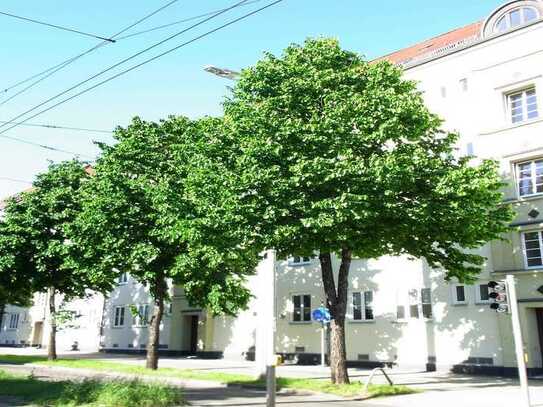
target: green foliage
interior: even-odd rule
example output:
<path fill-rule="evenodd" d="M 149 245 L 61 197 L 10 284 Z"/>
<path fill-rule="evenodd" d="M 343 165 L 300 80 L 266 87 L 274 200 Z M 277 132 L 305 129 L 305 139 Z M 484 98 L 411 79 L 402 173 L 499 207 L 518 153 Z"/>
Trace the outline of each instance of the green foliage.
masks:
<path fill-rule="evenodd" d="M 501 204 L 501 182 L 495 161 L 483 161 L 479 166 L 466 158 L 456 159 L 454 146 L 459 136 L 441 131 L 442 120 L 427 110 L 415 83 L 403 79 L 401 70 L 387 62 L 368 63 L 357 54 L 343 50 L 334 39 L 309 39 L 303 46 L 292 45 L 279 57 L 268 54 L 253 67 L 243 71 L 231 97 L 225 102 L 225 121 L 228 125 L 231 149 L 237 158 L 225 177 L 236 177 L 235 191 L 239 198 L 236 213 L 246 220 L 259 247 L 276 248 L 280 255 L 337 252 L 346 248 L 359 258 L 374 258 L 386 255 L 407 255 L 426 259 L 431 267 L 446 269 L 446 278 L 456 277 L 461 281 L 472 281 L 479 272 L 484 259 L 465 250 L 477 248 L 505 232 L 512 215 L 511 207 Z"/>
<path fill-rule="evenodd" d="M 103 152 L 95 167 L 95 175 L 83 190 L 84 206 L 71 235 L 81 253 L 73 260 L 90 275 L 101 276 L 130 272 L 138 281 L 147 285 L 155 298 L 163 288 L 165 278 L 182 287 L 191 304 L 204 307 L 215 313 L 234 314 L 248 303 L 250 296 L 244 285 L 246 276 L 253 273 L 258 259 L 252 250 L 242 250 L 242 234 L 234 223 L 206 210 L 198 202 L 191 190 L 199 178 L 213 169 L 211 155 L 214 149 L 208 143 L 208 138 L 221 129 L 221 122 L 213 119 L 193 121 L 183 117 L 172 117 L 159 123 L 147 122 L 136 117 L 127 128 L 117 128 L 115 135 L 117 142 L 113 147 L 102 146 Z M 224 192 L 220 191 L 212 200 L 228 199 Z M 208 196 L 214 191 L 203 191 L 202 195 Z"/>
<path fill-rule="evenodd" d="M 0 369 L 0 396 L 14 396 L 41 406 L 78 406 L 83 405 L 109 407 L 156 407 L 177 406 L 183 404 L 183 400 L 180 389 L 156 384 L 146 384 L 136 380 L 129 381 L 123 380 L 117 380 L 113 382 L 104 382 L 93 380 L 85 380 L 80 382 L 68 381 L 61 381 L 49 382 L 23 376 L 8 374 Z"/>
<path fill-rule="evenodd" d="M 22 193 L 10 199 L 5 209 L 5 216 L 0 225 L 0 286 L 14 293 L 19 293 L 21 288 L 25 296 L 37 291 L 44 291 L 51 287 L 68 298 L 83 296 L 87 288 L 106 290 L 110 285 L 92 278 L 71 265 L 68 260 L 71 255 L 72 245 L 67 233 L 80 209 L 79 189 L 89 178 L 83 163 L 76 160 L 56 164 L 50 164 L 47 171 L 37 176 L 32 189 Z"/>

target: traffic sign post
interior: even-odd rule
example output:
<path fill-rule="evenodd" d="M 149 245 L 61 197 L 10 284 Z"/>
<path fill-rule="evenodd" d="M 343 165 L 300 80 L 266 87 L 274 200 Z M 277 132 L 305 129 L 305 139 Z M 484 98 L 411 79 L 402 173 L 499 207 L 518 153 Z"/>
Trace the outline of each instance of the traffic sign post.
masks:
<path fill-rule="evenodd" d="M 313 320 L 321 323 L 321 366 L 324 367 L 326 366 L 325 353 L 326 355 L 325 344 L 325 338 L 326 328 L 331 319 L 330 313 L 328 309 L 322 306 L 312 311 L 312 316 Z"/>

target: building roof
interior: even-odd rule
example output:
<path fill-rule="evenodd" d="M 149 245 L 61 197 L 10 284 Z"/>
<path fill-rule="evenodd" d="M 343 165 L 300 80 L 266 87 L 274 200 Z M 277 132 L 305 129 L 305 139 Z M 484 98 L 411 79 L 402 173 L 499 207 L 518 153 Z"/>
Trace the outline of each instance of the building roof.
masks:
<path fill-rule="evenodd" d="M 456 29 L 395 52 L 379 58 L 375 61 L 386 60 L 395 64 L 404 65 L 428 58 L 445 54 L 454 49 L 468 45 L 475 42 L 481 38 L 481 31 L 484 21 L 479 21 L 460 28 Z"/>

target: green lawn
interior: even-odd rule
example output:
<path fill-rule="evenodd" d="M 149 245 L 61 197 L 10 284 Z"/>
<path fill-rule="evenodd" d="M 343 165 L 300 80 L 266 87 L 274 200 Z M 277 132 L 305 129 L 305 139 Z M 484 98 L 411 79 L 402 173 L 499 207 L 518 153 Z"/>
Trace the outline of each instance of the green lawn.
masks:
<path fill-rule="evenodd" d="M 171 377 L 176 378 L 214 381 L 234 385 L 264 386 L 263 382 L 256 380 L 251 376 L 247 375 L 173 368 L 160 368 L 155 371 L 138 366 L 123 363 L 103 361 L 88 359 L 60 359 L 53 362 L 47 361 L 45 357 L 31 356 L 0 355 L 0 363 L 24 364 L 31 363 L 52 366 L 89 369 L 93 370 L 159 377 Z M 347 397 L 360 396 L 364 385 L 357 382 L 349 385 L 333 385 L 329 380 L 282 378 L 277 378 L 277 387 L 298 390 L 306 390 L 334 394 Z M 378 397 L 413 393 L 417 390 L 404 386 L 372 385 L 369 389 L 368 397 Z"/>
<path fill-rule="evenodd" d="M 156 407 L 178 406 L 184 403 L 179 389 L 155 384 L 147 384 L 136 380 L 128 381 L 102 382 L 94 380 L 87 380 L 79 382 L 69 381 L 59 381 L 53 382 L 38 380 L 29 376 L 8 374 L 0 369 L 0 396 L 10 396 L 40 406 L 89 406 L 112 407 Z"/>

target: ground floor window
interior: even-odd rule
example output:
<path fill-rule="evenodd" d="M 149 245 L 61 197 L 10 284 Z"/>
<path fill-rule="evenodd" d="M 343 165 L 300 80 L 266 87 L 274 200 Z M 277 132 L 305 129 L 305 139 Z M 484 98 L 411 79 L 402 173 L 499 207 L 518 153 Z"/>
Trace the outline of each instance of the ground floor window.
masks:
<path fill-rule="evenodd" d="M 19 314 L 11 314 L 10 316 L 9 329 L 16 329 L 18 328 L 19 318 Z"/>
<path fill-rule="evenodd" d="M 357 321 L 370 320 L 374 320 L 373 305 L 373 291 L 366 291 L 362 292 L 353 292 L 353 320 Z"/>
<path fill-rule="evenodd" d="M 431 288 L 423 288 L 421 289 L 411 289 L 407 291 L 407 297 L 405 292 L 400 292 L 397 296 L 396 318 L 399 320 L 416 319 L 420 319 L 422 314 L 423 319 L 431 319 L 433 315 L 431 293 Z"/>
<path fill-rule="evenodd" d="M 311 295 L 293 295 L 292 299 L 293 299 L 294 308 L 293 315 L 293 322 L 311 322 Z"/>

